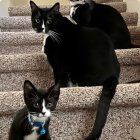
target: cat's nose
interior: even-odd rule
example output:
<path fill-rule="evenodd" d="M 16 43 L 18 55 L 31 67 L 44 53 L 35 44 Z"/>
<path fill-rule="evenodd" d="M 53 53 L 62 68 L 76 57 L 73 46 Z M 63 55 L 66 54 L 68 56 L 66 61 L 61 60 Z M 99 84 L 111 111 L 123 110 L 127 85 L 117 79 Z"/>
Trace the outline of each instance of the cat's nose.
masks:
<path fill-rule="evenodd" d="M 46 112 L 42 112 L 42 113 L 44 116 Z"/>

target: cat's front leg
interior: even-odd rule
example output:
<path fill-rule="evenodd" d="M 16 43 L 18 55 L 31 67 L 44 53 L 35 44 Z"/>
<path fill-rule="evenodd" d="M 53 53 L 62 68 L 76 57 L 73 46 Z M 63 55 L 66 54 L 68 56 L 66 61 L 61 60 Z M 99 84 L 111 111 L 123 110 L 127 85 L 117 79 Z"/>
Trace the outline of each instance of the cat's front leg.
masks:
<path fill-rule="evenodd" d="M 115 93 L 116 87 L 118 83 L 118 78 L 114 77 L 111 77 L 109 78 L 104 82 L 102 91 L 98 106 L 94 126 L 90 134 L 85 140 L 99 140 L 100 136 L 101 136 L 102 130 L 106 122 L 107 117 L 111 101 Z"/>

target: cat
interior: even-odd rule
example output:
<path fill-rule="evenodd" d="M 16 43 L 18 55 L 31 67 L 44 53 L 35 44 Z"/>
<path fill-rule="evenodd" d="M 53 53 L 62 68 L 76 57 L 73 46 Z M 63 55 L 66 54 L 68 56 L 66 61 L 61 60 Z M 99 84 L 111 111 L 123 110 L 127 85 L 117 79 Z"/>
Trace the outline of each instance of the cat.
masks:
<path fill-rule="evenodd" d="M 131 40 L 130 33 L 124 20 L 120 13 L 115 9 L 112 7 L 108 5 L 102 4 L 97 3 L 92 0 L 70 0 L 70 6 L 71 4 L 70 13 L 70 17 L 78 24 L 83 26 L 94 27 L 98 28 L 102 30 L 110 36 L 114 44 L 114 48 L 117 49 L 123 49 L 136 48 L 140 48 L 140 45 L 135 45 L 131 44 Z"/>
<path fill-rule="evenodd" d="M 44 52 L 47 56 L 49 62 L 53 69 L 55 83 L 59 83 L 60 87 L 79 86 L 96 86 L 103 85 L 103 87 L 98 107 L 95 121 L 94 126 L 89 136 L 84 139 L 89 140 L 96 140 L 100 138 L 102 131 L 106 121 L 109 109 L 110 103 L 115 93 L 116 87 L 117 86 L 120 72 L 120 65 L 115 54 L 113 42 L 109 36 L 101 30 L 94 28 L 83 27 L 78 25 L 73 24 L 68 18 L 63 16 L 59 11 L 60 7 L 60 3 L 55 3 L 52 7 L 43 9 L 38 7 L 33 1 L 30 1 L 32 26 L 35 31 L 39 33 L 44 32 L 48 35 L 47 39 L 45 36 L 45 41 Z"/>
<path fill-rule="evenodd" d="M 9 140 L 51 140 L 48 128 L 49 126 L 50 119 L 51 113 L 55 108 L 59 97 L 60 89 L 58 84 L 55 85 L 48 89 L 49 90 L 43 89 L 37 89 L 30 81 L 26 80 L 25 80 L 23 88 L 24 92 L 24 99 L 26 106 L 19 111 L 16 115 L 12 123 L 9 134 Z"/>

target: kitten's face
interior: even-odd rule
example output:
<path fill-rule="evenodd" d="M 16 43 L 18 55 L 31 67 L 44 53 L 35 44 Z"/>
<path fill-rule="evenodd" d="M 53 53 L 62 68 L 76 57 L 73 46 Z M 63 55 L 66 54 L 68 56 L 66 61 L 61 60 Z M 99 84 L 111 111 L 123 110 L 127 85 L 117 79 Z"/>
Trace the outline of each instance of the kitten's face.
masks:
<path fill-rule="evenodd" d="M 57 3 L 51 8 L 40 8 L 32 1 L 30 1 L 31 11 L 31 18 L 32 26 L 35 31 L 39 33 L 42 32 L 46 33 L 50 30 L 54 30 L 52 29 L 58 25 L 58 17 L 60 5 L 61 4 Z"/>
<path fill-rule="evenodd" d="M 60 89 L 59 85 L 56 85 L 52 87 L 47 90 L 43 89 L 39 89 L 35 88 L 33 84 L 29 81 L 26 80 L 24 83 L 24 88 L 23 86 L 24 92 L 24 97 L 25 103 L 28 109 L 30 116 L 30 117 L 33 121 L 42 122 L 43 122 L 50 118 L 51 114 L 51 110 L 52 112 L 55 108 L 59 97 Z"/>
<path fill-rule="evenodd" d="M 87 2 L 79 0 L 70 0 L 70 7 L 71 5 L 70 12 L 70 17 L 78 24 L 83 25 L 87 25 L 90 19 L 88 18 L 90 18 L 90 14 L 89 5 Z"/>

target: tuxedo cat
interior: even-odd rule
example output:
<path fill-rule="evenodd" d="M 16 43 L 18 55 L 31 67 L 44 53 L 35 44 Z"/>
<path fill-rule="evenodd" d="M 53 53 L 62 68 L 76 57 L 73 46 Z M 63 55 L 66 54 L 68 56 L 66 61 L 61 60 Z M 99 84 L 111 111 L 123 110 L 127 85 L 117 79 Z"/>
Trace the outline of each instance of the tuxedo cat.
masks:
<path fill-rule="evenodd" d="M 70 16 L 77 24 L 90 27 L 94 27 L 98 28 L 102 30 L 110 36 L 114 44 L 114 48 L 117 49 L 123 49 L 136 48 L 140 48 L 140 46 L 138 45 L 132 45 L 131 42 L 130 34 L 126 24 L 123 18 L 119 12 L 117 10 L 110 6 L 103 4 L 99 4 L 95 2 L 92 0 L 70 0 L 71 9 L 70 10 Z"/>
<path fill-rule="evenodd" d="M 52 7 L 43 9 L 38 7 L 34 2 L 30 1 L 31 11 L 32 26 L 37 32 L 41 32 L 45 31 L 48 35 L 47 39 L 45 36 L 45 41 L 44 51 L 48 58 L 49 62 L 52 66 L 54 75 L 55 83 L 59 83 L 61 87 L 76 86 L 96 86 L 103 85 L 103 87 L 98 107 L 97 112 L 96 118 L 93 129 L 90 134 L 85 140 L 95 140 L 99 139 L 106 121 L 107 116 L 110 104 L 111 101 L 115 93 L 116 88 L 118 81 L 120 70 L 120 66 L 118 61 L 114 50 L 114 46 L 110 38 L 107 34 L 100 30 L 95 28 L 91 28 L 79 26 L 74 24 L 59 12 L 60 5 L 57 3 Z"/>
<path fill-rule="evenodd" d="M 42 89 L 37 89 L 30 81 L 26 80 L 24 83 L 23 89 L 24 91 L 24 99 L 26 106 L 17 113 L 15 117 L 11 126 L 9 136 L 9 140 L 51 140 L 48 129 L 50 120 L 51 112 L 52 111 L 55 109 L 59 96 L 60 91 L 60 88 L 58 84 L 53 86 L 49 89 L 48 90 Z"/>

